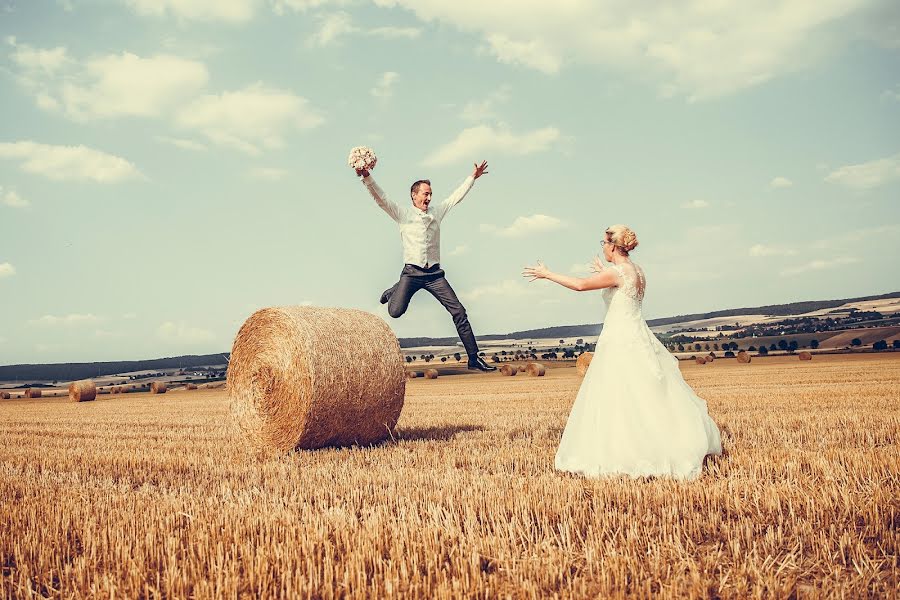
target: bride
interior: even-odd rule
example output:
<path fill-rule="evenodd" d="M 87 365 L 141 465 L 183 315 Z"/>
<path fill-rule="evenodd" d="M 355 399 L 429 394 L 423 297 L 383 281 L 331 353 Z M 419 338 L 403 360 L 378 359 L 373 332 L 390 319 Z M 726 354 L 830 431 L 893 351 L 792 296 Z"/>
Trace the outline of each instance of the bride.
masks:
<path fill-rule="evenodd" d="M 700 475 L 705 455 L 721 453 L 720 432 L 708 414 L 706 403 L 684 382 L 677 361 L 651 332 L 642 315 L 642 304 L 646 283 L 643 271 L 628 255 L 638 244 L 635 232 L 623 225 L 615 225 L 607 229 L 602 243 L 604 257 L 612 266 L 606 269 L 598 258 L 594 259 L 595 274 L 584 279 L 553 273 L 542 263 L 524 269 L 523 275 L 531 280 L 547 279 L 575 291 L 601 290 L 607 313 L 594 355 L 571 410 L 555 459 L 556 469 L 596 477 L 608 475 L 657 476 L 691 479 Z"/>

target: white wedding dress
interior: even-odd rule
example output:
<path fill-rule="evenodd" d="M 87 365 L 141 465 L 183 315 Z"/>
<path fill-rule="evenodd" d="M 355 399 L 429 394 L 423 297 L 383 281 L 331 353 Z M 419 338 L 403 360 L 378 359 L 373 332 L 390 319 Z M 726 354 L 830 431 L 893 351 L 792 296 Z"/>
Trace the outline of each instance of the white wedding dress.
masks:
<path fill-rule="evenodd" d="M 646 476 L 665 476 L 683 479 L 695 478 L 700 474 L 705 455 L 721 453 L 720 432 L 708 413 L 706 404 L 683 379 L 677 361 L 652 333 L 641 313 L 646 280 L 640 268 L 629 261 L 612 267 L 618 275 L 618 287 L 604 289 L 602 295 L 607 307 L 607 313 L 595 352 L 571 410 L 555 459 L 556 469 L 596 477 L 611 475 Z"/>

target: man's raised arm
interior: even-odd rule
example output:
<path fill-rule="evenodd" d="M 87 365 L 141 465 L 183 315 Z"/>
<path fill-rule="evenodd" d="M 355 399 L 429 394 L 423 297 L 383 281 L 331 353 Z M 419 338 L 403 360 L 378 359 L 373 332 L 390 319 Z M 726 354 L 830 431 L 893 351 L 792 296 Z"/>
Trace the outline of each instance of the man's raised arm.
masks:
<path fill-rule="evenodd" d="M 361 176 L 363 183 L 376 202 L 394 221 L 399 223 L 401 219 L 401 212 L 398 206 L 389 199 L 371 176 L 367 170 L 357 170 L 357 174 Z"/>
<path fill-rule="evenodd" d="M 476 179 L 483 175 L 488 173 L 486 160 L 479 165 L 475 162 L 473 174 L 467 177 L 464 181 L 453 193 L 440 204 L 440 211 L 441 219 L 452 208 L 460 202 L 467 194 L 471 189 Z"/>

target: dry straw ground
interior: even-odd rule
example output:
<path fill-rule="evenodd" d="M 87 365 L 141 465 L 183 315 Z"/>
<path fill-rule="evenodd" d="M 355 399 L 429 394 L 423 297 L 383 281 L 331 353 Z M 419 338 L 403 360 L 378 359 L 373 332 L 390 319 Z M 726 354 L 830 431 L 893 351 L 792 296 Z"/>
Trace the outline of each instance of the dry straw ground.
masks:
<path fill-rule="evenodd" d="M 727 455 L 711 462 L 700 480 L 684 483 L 662 480 L 586 480 L 553 472 L 553 455 L 580 378 L 574 368 L 552 369 L 542 378 L 474 374 L 408 381 L 407 401 L 398 427 L 399 440 L 375 448 L 309 451 L 274 458 L 249 455 L 229 422 L 224 390 L 199 390 L 188 395 L 127 394 L 77 405 L 62 399 L 16 400 L 0 402 L 0 583 L 4 597 L 278 597 L 566 597 L 644 595 L 719 597 L 892 597 L 900 581 L 897 553 L 900 524 L 900 354 L 848 357 L 760 358 L 743 365 L 728 359 L 705 365 L 682 363 L 687 379 L 708 401 L 711 413 L 722 429 Z"/>

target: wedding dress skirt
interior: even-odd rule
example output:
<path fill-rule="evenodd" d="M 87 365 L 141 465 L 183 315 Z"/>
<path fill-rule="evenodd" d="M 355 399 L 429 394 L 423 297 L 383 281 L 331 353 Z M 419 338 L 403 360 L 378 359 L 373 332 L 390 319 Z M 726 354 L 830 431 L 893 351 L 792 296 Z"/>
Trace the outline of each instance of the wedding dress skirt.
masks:
<path fill-rule="evenodd" d="M 604 290 L 603 296 L 608 310 L 595 352 L 572 407 L 555 459 L 556 469 L 596 477 L 616 475 L 639 476 L 665 476 L 683 479 L 695 478 L 700 474 L 705 456 L 721 453 L 720 432 L 708 413 L 706 404 L 683 379 L 676 359 L 655 337 L 642 317 L 641 306 L 645 284 L 642 270 L 631 262 L 613 267 L 619 275 L 620 286 Z"/>

